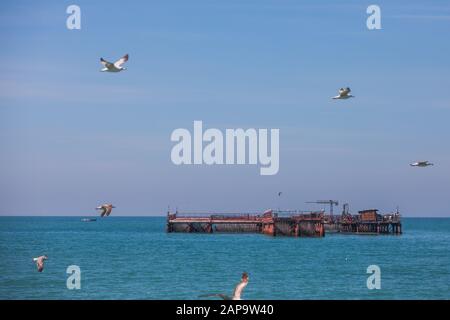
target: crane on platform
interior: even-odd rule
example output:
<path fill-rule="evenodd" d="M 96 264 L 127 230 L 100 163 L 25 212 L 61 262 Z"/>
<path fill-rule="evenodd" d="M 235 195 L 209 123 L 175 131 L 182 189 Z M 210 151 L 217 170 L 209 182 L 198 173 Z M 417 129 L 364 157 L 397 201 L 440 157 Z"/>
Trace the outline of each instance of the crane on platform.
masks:
<path fill-rule="evenodd" d="M 325 204 L 329 204 L 330 206 L 330 216 L 333 217 L 333 207 L 339 205 L 338 201 L 334 200 L 319 200 L 315 201 L 309 201 L 305 203 Z"/>

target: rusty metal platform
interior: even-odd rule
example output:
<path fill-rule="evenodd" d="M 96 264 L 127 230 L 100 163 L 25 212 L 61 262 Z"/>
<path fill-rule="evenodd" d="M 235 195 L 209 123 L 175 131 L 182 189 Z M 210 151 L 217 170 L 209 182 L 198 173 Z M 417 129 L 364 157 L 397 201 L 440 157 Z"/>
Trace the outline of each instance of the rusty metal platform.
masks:
<path fill-rule="evenodd" d="M 323 237 L 325 234 L 323 215 L 321 212 L 311 212 L 307 213 L 294 211 L 290 212 L 276 212 L 272 210 L 268 210 L 261 214 L 253 213 L 182 213 L 176 212 L 167 214 L 167 232 L 206 233 L 259 233 L 274 236 L 315 237 Z"/>

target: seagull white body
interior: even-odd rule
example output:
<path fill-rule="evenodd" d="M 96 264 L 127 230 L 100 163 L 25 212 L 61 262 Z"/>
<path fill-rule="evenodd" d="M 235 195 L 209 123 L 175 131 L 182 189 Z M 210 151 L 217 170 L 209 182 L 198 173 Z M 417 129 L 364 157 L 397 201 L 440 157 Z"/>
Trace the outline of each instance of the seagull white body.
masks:
<path fill-rule="evenodd" d="M 100 70 L 103 72 L 119 72 L 127 69 L 123 67 L 124 63 L 128 61 L 128 54 L 127 54 L 115 62 L 113 63 L 109 62 L 102 58 L 100 58 L 100 60 L 104 67 L 104 68 Z"/>
<path fill-rule="evenodd" d="M 96 210 L 102 210 L 101 217 L 108 216 L 109 216 L 113 208 L 116 208 L 111 204 L 104 204 L 96 208 Z"/>
<path fill-rule="evenodd" d="M 428 162 L 430 161 L 417 161 L 419 162 L 411 163 L 410 166 L 417 167 L 423 167 L 432 166 L 435 164 Z"/>
<path fill-rule="evenodd" d="M 339 93 L 340 94 L 331 98 L 333 99 L 343 99 L 354 98 L 354 96 L 350 94 L 351 90 L 348 86 L 347 88 L 340 88 Z"/>
<path fill-rule="evenodd" d="M 36 264 L 38 272 L 42 272 L 44 268 L 44 261 L 48 259 L 48 257 L 44 255 L 42 256 L 38 256 L 40 257 L 33 258 L 33 261 L 37 263 Z"/>
<path fill-rule="evenodd" d="M 241 294 L 244 288 L 247 286 L 248 282 L 242 281 L 235 287 L 235 289 L 233 295 L 232 300 L 241 300 Z"/>

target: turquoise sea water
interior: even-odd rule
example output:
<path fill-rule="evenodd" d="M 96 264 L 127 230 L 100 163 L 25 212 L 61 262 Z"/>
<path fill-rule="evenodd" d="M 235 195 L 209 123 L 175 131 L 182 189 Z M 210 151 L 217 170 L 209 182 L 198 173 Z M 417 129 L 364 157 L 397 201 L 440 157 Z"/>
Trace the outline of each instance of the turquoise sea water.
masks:
<path fill-rule="evenodd" d="M 251 277 L 243 295 L 243 299 L 450 299 L 450 219 L 405 218 L 403 222 L 404 235 L 398 236 L 372 236 L 329 234 L 324 238 L 274 238 L 257 234 L 165 234 L 165 217 L 110 217 L 87 223 L 80 221 L 80 217 L 0 217 L 0 299 L 198 299 L 199 295 L 207 293 L 231 293 L 242 272 L 247 271 Z M 68 265 L 78 265 L 81 270 L 81 290 L 69 290 L 66 286 Z M 374 264 L 381 268 L 381 290 L 368 290 L 366 268 Z M 43 273 L 38 273 L 31 258 L 44 254 L 49 257 Z"/>

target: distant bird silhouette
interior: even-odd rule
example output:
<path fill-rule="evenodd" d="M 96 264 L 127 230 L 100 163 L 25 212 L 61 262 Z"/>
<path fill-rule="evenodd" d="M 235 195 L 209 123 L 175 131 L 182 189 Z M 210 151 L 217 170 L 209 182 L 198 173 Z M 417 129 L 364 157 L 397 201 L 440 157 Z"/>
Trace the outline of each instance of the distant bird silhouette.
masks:
<path fill-rule="evenodd" d="M 278 192 L 278 196 L 281 196 L 282 192 Z"/>
<path fill-rule="evenodd" d="M 241 300 L 241 296 L 243 289 L 247 286 L 248 282 L 248 273 L 244 272 L 241 279 L 240 283 L 235 287 L 233 294 L 233 296 L 231 297 L 225 294 L 211 294 L 201 295 L 198 297 L 219 297 L 224 300 Z"/>
<path fill-rule="evenodd" d="M 101 215 L 101 217 L 108 216 L 109 216 L 113 208 L 116 208 L 111 204 L 104 204 L 96 208 L 96 210 L 102 210 Z"/>
<path fill-rule="evenodd" d="M 432 166 L 435 164 L 428 162 L 430 161 L 417 161 L 419 162 L 411 163 L 410 166 L 417 167 L 423 167 Z"/>
<path fill-rule="evenodd" d="M 347 88 L 340 88 L 339 93 L 339 95 L 337 96 L 332 97 L 332 99 L 344 99 L 353 98 L 354 96 L 350 94 L 351 90 L 349 87 L 345 87 Z"/>
<path fill-rule="evenodd" d="M 44 268 L 44 261 L 48 259 L 49 258 L 45 255 L 34 258 L 33 257 L 33 261 L 37 263 L 36 264 L 38 272 L 42 272 Z"/>
<path fill-rule="evenodd" d="M 129 55 L 127 54 L 115 62 L 113 63 L 109 62 L 102 58 L 100 58 L 100 60 L 104 67 L 104 68 L 100 70 L 103 72 L 119 72 L 127 69 L 123 67 L 123 64 L 128 61 Z"/>

